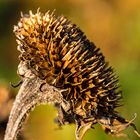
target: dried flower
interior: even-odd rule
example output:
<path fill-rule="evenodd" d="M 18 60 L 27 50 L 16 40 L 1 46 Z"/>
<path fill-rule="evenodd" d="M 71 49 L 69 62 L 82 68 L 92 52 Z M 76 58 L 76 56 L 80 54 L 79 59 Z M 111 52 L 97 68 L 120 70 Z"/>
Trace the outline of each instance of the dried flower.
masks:
<path fill-rule="evenodd" d="M 70 105 L 66 108 L 61 102 L 55 104 L 58 109 L 58 117 L 57 122 L 61 125 L 68 123 L 76 123 L 77 127 L 76 132 L 76 138 L 81 139 L 85 133 L 89 128 L 94 127 L 94 124 L 98 123 L 102 126 L 106 133 L 118 136 L 125 135 L 120 132 L 129 126 L 133 126 L 137 134 L 138 134 L 132 120 L 128 121 L 119 115 L 120 114 L 116 111 L 116 107 L 120 106 L 120 100 L 122 97 L 122 92 L 119 87 L 118 79 L 115 75 L 113 70 L 108 64 L 105 60 L 105 58 L 98 48 L 91 42 L 87 38 L 84 34 L 76 25 L 71 23 L 69 20 L 62 16 L 57 18 L 53 13 L 48 12 L 44 14 L 38 11 L 34 15 L 30 10 L 29 15 L 22 15 L 22 16 L 17 26 L 14 26 L 14 32 L 17 38 L 18 50 L 21 52 L 20 57 L 20 61 L 26 63 L 28 69 L 30 69 L 36 76 L 45 81 L 45 82 L 61 91 L 62 98 Z M 26 77 L 24 71 L 19 70 L 18 73 L 22 78 Z"/>

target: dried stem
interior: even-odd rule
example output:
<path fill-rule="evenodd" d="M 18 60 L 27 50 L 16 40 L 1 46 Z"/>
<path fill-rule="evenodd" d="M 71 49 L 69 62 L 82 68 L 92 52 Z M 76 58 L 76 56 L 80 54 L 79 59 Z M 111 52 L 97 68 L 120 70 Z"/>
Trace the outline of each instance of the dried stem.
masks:
<path fill-rule="evenodd" d="M 25 78 L 16 97 L 13 107 L 10 114 L 9 121 L 7 125 L 7 127 L 5 135 L 4 140 L 16 140 L 17 135 L 30 111 L 37 105 L 45 103 L 63 103 L 60 92 L 55 88 L 51 86 L 46 83 L 44 83 L 45 81 L 35 76 L 31 78 Z"/>

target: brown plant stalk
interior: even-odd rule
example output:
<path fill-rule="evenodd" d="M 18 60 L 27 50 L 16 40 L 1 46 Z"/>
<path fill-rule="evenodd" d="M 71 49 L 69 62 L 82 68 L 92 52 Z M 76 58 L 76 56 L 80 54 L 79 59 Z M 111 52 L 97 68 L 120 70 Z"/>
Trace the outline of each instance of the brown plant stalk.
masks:
<path fill-rule="evenodd" d="M 17 95 L 10 114 L 9 121 L 7 125 L 7 127 L 5 135 L 4 140 L 15 140 L 17 139 L 17 135 L 23 124 L 30 111 L 37 105 L 49 103 L 47 104 L 53 104 L 57 103 L 60 104 L 60 103 L 64 105 L 66 102 L 64 103 L 61 95 L 61 91 L 58 91 L 55 87 L 51 86 L 44 81 L 37 77 L 32 71 L 27 69 L 26 64 L 21 62 L 19 66 L 19 74 L 20 72 L 20 71 L 24 71 L 24 75 L 23 82 Z M 67 105 L 68 107 L 68 104 Z"/>

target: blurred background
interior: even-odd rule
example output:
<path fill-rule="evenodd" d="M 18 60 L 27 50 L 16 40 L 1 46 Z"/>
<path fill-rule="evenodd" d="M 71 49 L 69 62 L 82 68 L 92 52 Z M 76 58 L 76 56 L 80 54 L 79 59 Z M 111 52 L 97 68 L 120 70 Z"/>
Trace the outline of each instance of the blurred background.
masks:
<path fill-rule="evenodd" d="M 140 0 L 29 0 L 0 0 L 0 140 L 2 140 L 7 121 L 7 120 L 12 103 L 19 89 L 14 89 L 10 86 L 9 82 L 16 83 L 20 80 L 16 73 L 17 67 L 19 62 L 18 57 L 19 53 L 16 49 L 16 44 L 15 37 L 13 33 L 13 25 L 17 24 L 20 17 L 20 12 L 27 13 L 30 9 L 35 13 L 39 6 L 41 12 L 46 12 L 47 10 L 51 10 L 56 9 L 56 15 L 64 15 L 68 18 L 74 23 L 78 25 L 85 33 L 91 41 L 95 43 L 97 47 L 100 47 L 107 60 L 114 67 L 116 72 L 119 76 L 120 82 L 122 86 L 124 101 L 123 99 L 124 106 L 119 108 L 118 109 L 125 118 L 129 119 L 133 118 L 134 113 L 137 113 L 137 118 L 135 119 L 135 123 L 140 133 Z M 24 140 L 70 140 L 75 140 L 75 125 L 69 125 L 63 126 L 61 130 L 58 127 L 54 122 L 54 118 L 56 117 L 56 111 L 54 107 L 50 105 L 43 105 L 36 108 L 31 114 L 25 125 L 23 130 Z M 93 131 L 93 128 L 87 132 L 83 140 L 124 140 L 127 138 L 117 138 L 106 135 L 102 130 L 98 124 Z M 129 138 L 132 140 L 138 140 L 137 136 L 133 134 L 133 130 L 130 128 L 125 131 L 125 133 L 129 134 Z"/>

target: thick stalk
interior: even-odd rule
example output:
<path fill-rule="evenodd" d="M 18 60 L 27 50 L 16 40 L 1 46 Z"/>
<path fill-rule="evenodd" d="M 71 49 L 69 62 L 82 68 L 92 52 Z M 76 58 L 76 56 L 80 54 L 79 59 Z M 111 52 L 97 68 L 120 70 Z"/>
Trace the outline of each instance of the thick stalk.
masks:
<path fill-rule="evenodd" d="M 45 83 L 44 82 L 44 81 L 37 77 L 34 77 L 30 78 L 25 78 L 23 82 L 17 95 L 11 111 L 8 122 L 7 127 L 5 134 L 4 140 L 16 140 L 17 135 L 23 124 L 30 111 L 37 105 L 45 103 L 61 103 L 62 101 L 61 95 L 59 91 L 58 93 L 58 90 L 51 86 Z"/>

